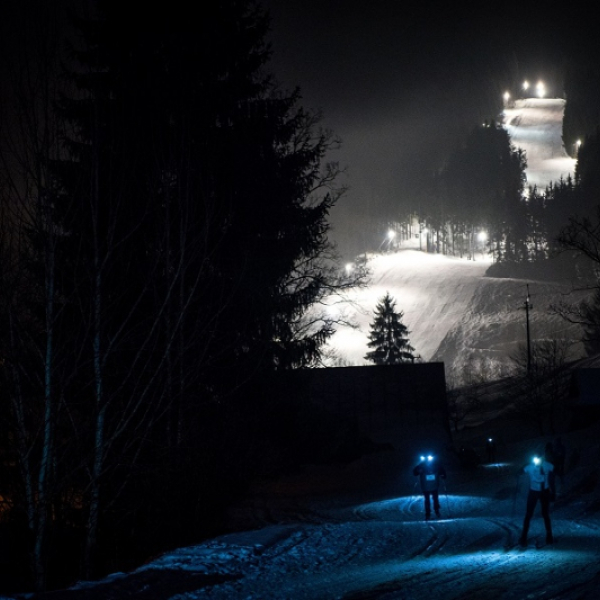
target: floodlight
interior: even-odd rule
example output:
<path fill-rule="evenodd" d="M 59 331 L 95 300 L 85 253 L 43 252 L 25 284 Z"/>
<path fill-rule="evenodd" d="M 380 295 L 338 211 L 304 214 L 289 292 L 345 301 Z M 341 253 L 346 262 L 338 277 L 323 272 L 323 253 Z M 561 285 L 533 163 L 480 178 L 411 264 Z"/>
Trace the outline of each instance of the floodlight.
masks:
<path fill-rule="evenodd" d="M 541 81 L 539 81 L 536 85 L 536 89 L 538 97 L 542 98 L 544 97 L 546 93 L 545 84 Z"/>

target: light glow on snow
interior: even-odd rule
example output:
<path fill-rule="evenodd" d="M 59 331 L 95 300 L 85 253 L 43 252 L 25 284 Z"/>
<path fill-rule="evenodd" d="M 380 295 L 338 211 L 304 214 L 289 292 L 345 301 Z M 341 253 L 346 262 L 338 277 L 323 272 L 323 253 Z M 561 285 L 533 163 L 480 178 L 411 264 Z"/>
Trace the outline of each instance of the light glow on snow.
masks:
<path fill-rule="evenodd" d="M 546 90 L 545 85 L 542 81 L 539 81 L 536 85 L 536 93 L 539 98 L 544 98 L 546 94 Z"/>

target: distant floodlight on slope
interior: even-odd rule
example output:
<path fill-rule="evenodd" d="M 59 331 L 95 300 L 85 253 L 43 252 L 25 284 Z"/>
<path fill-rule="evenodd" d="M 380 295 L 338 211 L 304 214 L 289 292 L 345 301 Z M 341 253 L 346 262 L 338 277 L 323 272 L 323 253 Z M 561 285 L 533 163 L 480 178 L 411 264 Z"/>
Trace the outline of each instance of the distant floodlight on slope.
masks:
<path fill-rule="evenodd" d="M 539 81 L 536 86 L 536 92 L 539 98 L 543 98 L 546 94 L 545 84 L 541 81 Z"/>
<path fill-rule="evenodd" d="M 487 239 L 487 233 L 483 230 L 478 233 L 478 240 L 481 242 L 485 242 Z"/>
<path fill-rule="evenodd" d="M 505 92 L 503 97 L 506 102 L 510 99 L 510 95 L 509 92 Z"/>
<path fill-rule="evenodd" d="M 526 79 L 523 83 L 523 90 L 526 91 L 528 90 L 530 85 L 528 81 Z"/>
<path fill-rule="evenodd" d="M 388 239 L 392 240 L 395 237 L 396 233 L 395 231 L 391 230 L 389 230 L 387 236 L 388 234 Z"/>

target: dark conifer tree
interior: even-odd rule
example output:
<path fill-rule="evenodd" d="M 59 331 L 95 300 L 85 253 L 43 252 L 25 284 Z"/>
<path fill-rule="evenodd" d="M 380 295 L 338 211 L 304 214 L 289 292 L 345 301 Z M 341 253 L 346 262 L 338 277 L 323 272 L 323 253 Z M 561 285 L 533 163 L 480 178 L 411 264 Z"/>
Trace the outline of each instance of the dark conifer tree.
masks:
<path fill-rule="evenodd" d="M 331 322 L 319 320 L 309 329 L 303 328 L 302 317 L 319 296 L 343 285 L 336 274 L 333 249 L 328 240 L 328 215 L 340 192 L 335 187 L 336 164 L 322 169 L 322 160 L 335 141 L 328 132 L 319 129 L 317 117 L 298 106 L 299 92 L 282 93 L 264 72 L 271 52 L 264 41 L 269 21 L 252 1 L 223 0 L 203 7 L 203 15 L 191 28 L 186 4 L 176 2 L 166 11 L 159 7 L 144 11 L 145 27 L 138 27 L 138 15 L 130 17 L 116 1 L 101 0 L 101 20 L 82 24 L 89 47 L 77 55 L 84 66 L 75 76 L 88 96 L 87 102 L 71 102 L 66 106 L 83 137 L 79 145 L 85 154 L 95 151 L 112 175 L 99 178 L 120 188 L 102 191 L 104 212 L 117 202 L 121 212 L 116 225 L 128 240 L 127 263 L 115 259 L 115 268 L 122 270 L 124 264 L 153 266 L 158 254 L 165 271 L 192 239 L 197 247 L 187 250 L 189 259 L 196 261 L 195 271 L 202 274 L 194 295 L 197 313 L 211 330 L 186 322 L 196 334 L 186 343 L 202 345 L 196 353 L 228 371 L 232 360 L 255 371 L 259 363 L 280 368 L 309 365 L 319 359 L 319 348 L 332 331 Z M 96 134 L 91 120 L 98 114 Z M 130 232 L 129 223 L 137 223 L 136 232 Z M 145 272 L 139 266 L 132 275 Z"/>
<path fill-rule="evenodd" d="M 369 360 L 379 365 L 388 364 L 395 364 L 414 360 L 414 349 L 409 343 L 408 334 L 410 333 L 407 328 L 402 322 L 403 312 L 396 312 L 396 303 L 387 292 L 375 309 L 375 317 L 371 325 L 368 346 L 373 349 L 365 355 L 365 359 Z"/>
<path fill-rule="evenodd" d="M 578 159 L 575 170 L 575 179 L 582 195 L 583 206 L 579 209 L 588 214 L 598 205 L 600 196 L 600 125 L 584 138 L 578 152 Z"/>
<path fill-rule="evenodd" d="M 525 254 L 525 232 L 523 228 L 525 215 L 522 204 L 522 195 L 525 179 L 526 157 L 522 151 L 512 146 L 507 131 L 498 123 L 491 121 L 473 129 L 464 141 L 463 145 L 454 152 L 441 174 L 442 184 L 441 189 L 445 197 L 443 204 L 448 222 L 457 239 L 460 255 L 471 246 L 474 234 L 481 228 L 488 228 L 495 259 L 519 259 Z"/>
<path fill-rule="evenodd" d="M 266 370 L 314 365 L 319 359 L 321 347 L 333 331 L 331 318 L 312 311 L 319 299 L 354 285 L 336 264 L 334 250 L 328 240 L 328 214 L 342 191 L 336 188 L 337 165 L 322 163 L 336 139 L 318 127 L 318 117 L 299 106 L 299 91 L 283 93 L 265 71 L 271 51 L 265 41 L 269 19 L 252 0 L 218 0 L 203 6 L 200 17 L 191 19 L 189 4 L 181 1 L 145 6 L 143 13 L 133 13 L 116 0 L 98 0 L 95 18 L 75 21 L 81 35 L 72 49 L 70 78 L 79 88 L 60 103 L 60 114 L 68 124 L 67 157 L 52 164 L 57 180 L 56 222 L 62 234 L 56 262 L 62 297 L 71 299 L 63 308 L 78 376 L 66 398 L 76 397 L 79 409 L 76 434 L 82 442 L 78 457 L 86 517 L 85 576 L 93 572 L 94 552 L 105 505 L 117 502 L 142 455 L 148 465 L 185 449 L 205 458 L 210 442 L 224 444 L 203 418 L 240 398 L 250 405 L 257 399 L 243 393 L 245 384 Z M 230 411 L 224 435 L 234 435 L 236 411 Z M 228 459 L 242 471 L 249 452 Z M 191 478 L 198 497 L 204 471 Z"/>
<path fill-rule="evenodd" d="M 564 86 L 566 96 L 568 100 L 565 105 L 563 124 L 563 138 L 566 151 L 574 158 L 579 158 L 579 150 L 578 141 L 583 141 L 586 136 L 594 133 L 600 123 L 600 110 L 597 99 L 600 95 L 600 69 L 594 57 L 594 53 L 585 53 L 576 59 L 570 59 L 566 72 Z"/>
<path fill-rule="evenodd" d="M 536 261 L 544 259 L 548 257 L 549 245 L 546 214 L 546 196 L 538 191 L 537 186 L 534 186 L 529 189 L 529 194 L 525 205 L 527 222 L 526 223 L 529 250 L 528 255 L 529 259 Z"/>

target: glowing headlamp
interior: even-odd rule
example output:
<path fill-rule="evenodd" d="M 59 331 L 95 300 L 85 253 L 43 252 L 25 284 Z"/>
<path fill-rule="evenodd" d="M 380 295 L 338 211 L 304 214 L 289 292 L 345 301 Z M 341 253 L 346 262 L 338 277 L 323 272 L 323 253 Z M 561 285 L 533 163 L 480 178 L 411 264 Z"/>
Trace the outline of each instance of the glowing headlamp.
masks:
<path fill-rule="evenodd" d="M 539 457 L 535 456 L 533 459 L 533 462 L 536 466 L 540 464 L 541 460 Z"/>

